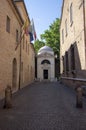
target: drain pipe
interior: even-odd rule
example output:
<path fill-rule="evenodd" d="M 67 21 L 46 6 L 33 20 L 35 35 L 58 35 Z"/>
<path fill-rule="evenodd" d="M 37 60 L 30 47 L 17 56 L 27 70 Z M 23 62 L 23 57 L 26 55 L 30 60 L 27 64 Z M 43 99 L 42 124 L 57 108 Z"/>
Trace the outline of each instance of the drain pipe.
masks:
<path fill-rule="evenodd" d="M 84 26 L 84 37 L 85 49 L 85 70 L 86 68 L 86 23 L 85 14 L 86 16 L 85 11 L 85 0 L 83 0 L 83 14 Z"/>

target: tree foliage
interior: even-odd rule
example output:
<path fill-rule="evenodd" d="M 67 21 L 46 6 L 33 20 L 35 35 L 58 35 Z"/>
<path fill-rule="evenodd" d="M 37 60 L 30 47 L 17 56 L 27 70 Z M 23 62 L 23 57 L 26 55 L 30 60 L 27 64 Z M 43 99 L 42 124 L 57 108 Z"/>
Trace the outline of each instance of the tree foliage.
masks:
<path fill-rule="evenodd" d="M 44 40 L 45 40 L 46 44 L 47 45 L 51 47 L 51 49 L 52 47 L 56 55 L 57 54 L 59 57 L 60 47 L 60 31 L 59 33 L 60 27 L 60 19 L 57 18 L 49 27 L 49 29 L 45 30 L 44 34 L 41 34 L 41 39 Z"/>
<path fill-rule="evenodd" d="M 57 18 L 56 19 L 49 27 L 49 29 L 45 30 L 44 34 L 42 34 L 40 35 L 41 39 L 39 42 L 39 40 L 35 41 L 34 46 L 37 53 L 38 51 L 42 46 L 47 45 L 51 47 L 51 49 L 52 47 L 56 55 L 57 54 L 59 57 L 60 47 L 60 31 L 59 33 L 60 27 L 60 20 L 61 19 Z"/>
<path fill-rule="evenodd" d="M 36 53 L 37 53 L 39 49 L 45 45 L 46 44 L 42 41 L 38 40 L 36 40 L 34 44 L 34 46 Z"/>

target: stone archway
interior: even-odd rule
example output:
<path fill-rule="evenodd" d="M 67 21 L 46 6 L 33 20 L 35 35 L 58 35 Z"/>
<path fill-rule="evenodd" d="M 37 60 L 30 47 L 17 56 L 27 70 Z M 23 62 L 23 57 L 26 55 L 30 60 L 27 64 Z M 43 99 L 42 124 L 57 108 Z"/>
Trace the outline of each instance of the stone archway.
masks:
<path fill-rule="evenodd" d="M 12 68 L 12 88 L 16 88 L 17 84 L 17 63 L 16 58 L 13 59 Z"/>

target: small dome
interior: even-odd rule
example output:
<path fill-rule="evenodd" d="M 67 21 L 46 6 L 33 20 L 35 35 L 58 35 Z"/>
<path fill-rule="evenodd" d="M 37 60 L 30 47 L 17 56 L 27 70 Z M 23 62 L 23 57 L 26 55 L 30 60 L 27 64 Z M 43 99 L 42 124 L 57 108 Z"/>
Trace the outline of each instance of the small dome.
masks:
<path fill-rule="evenodd" d="M 51 47 L 47 46 L 44 46 L 40 48 L 38 52 L 38 55 L 43 53 L 47 53 L 45 52 L 49 53 L 54 54 L 53 49 Z"/>

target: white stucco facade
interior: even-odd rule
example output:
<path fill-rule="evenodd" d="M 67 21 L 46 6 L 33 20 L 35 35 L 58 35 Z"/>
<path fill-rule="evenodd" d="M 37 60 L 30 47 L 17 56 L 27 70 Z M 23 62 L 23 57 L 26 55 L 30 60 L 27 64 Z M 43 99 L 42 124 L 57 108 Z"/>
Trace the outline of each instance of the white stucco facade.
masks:
<path fill-rule="evenodd" d="M 55 62 L 54 53 L 52 49 L 53 48 L 47 47 L 49 46 L 45 46 L 39 49 L 41 50 L 38 51 L 37 60 L 37 78 L 41 80 L 39 81 L 45 80 L 54 81 L 55 79 Z"/>

